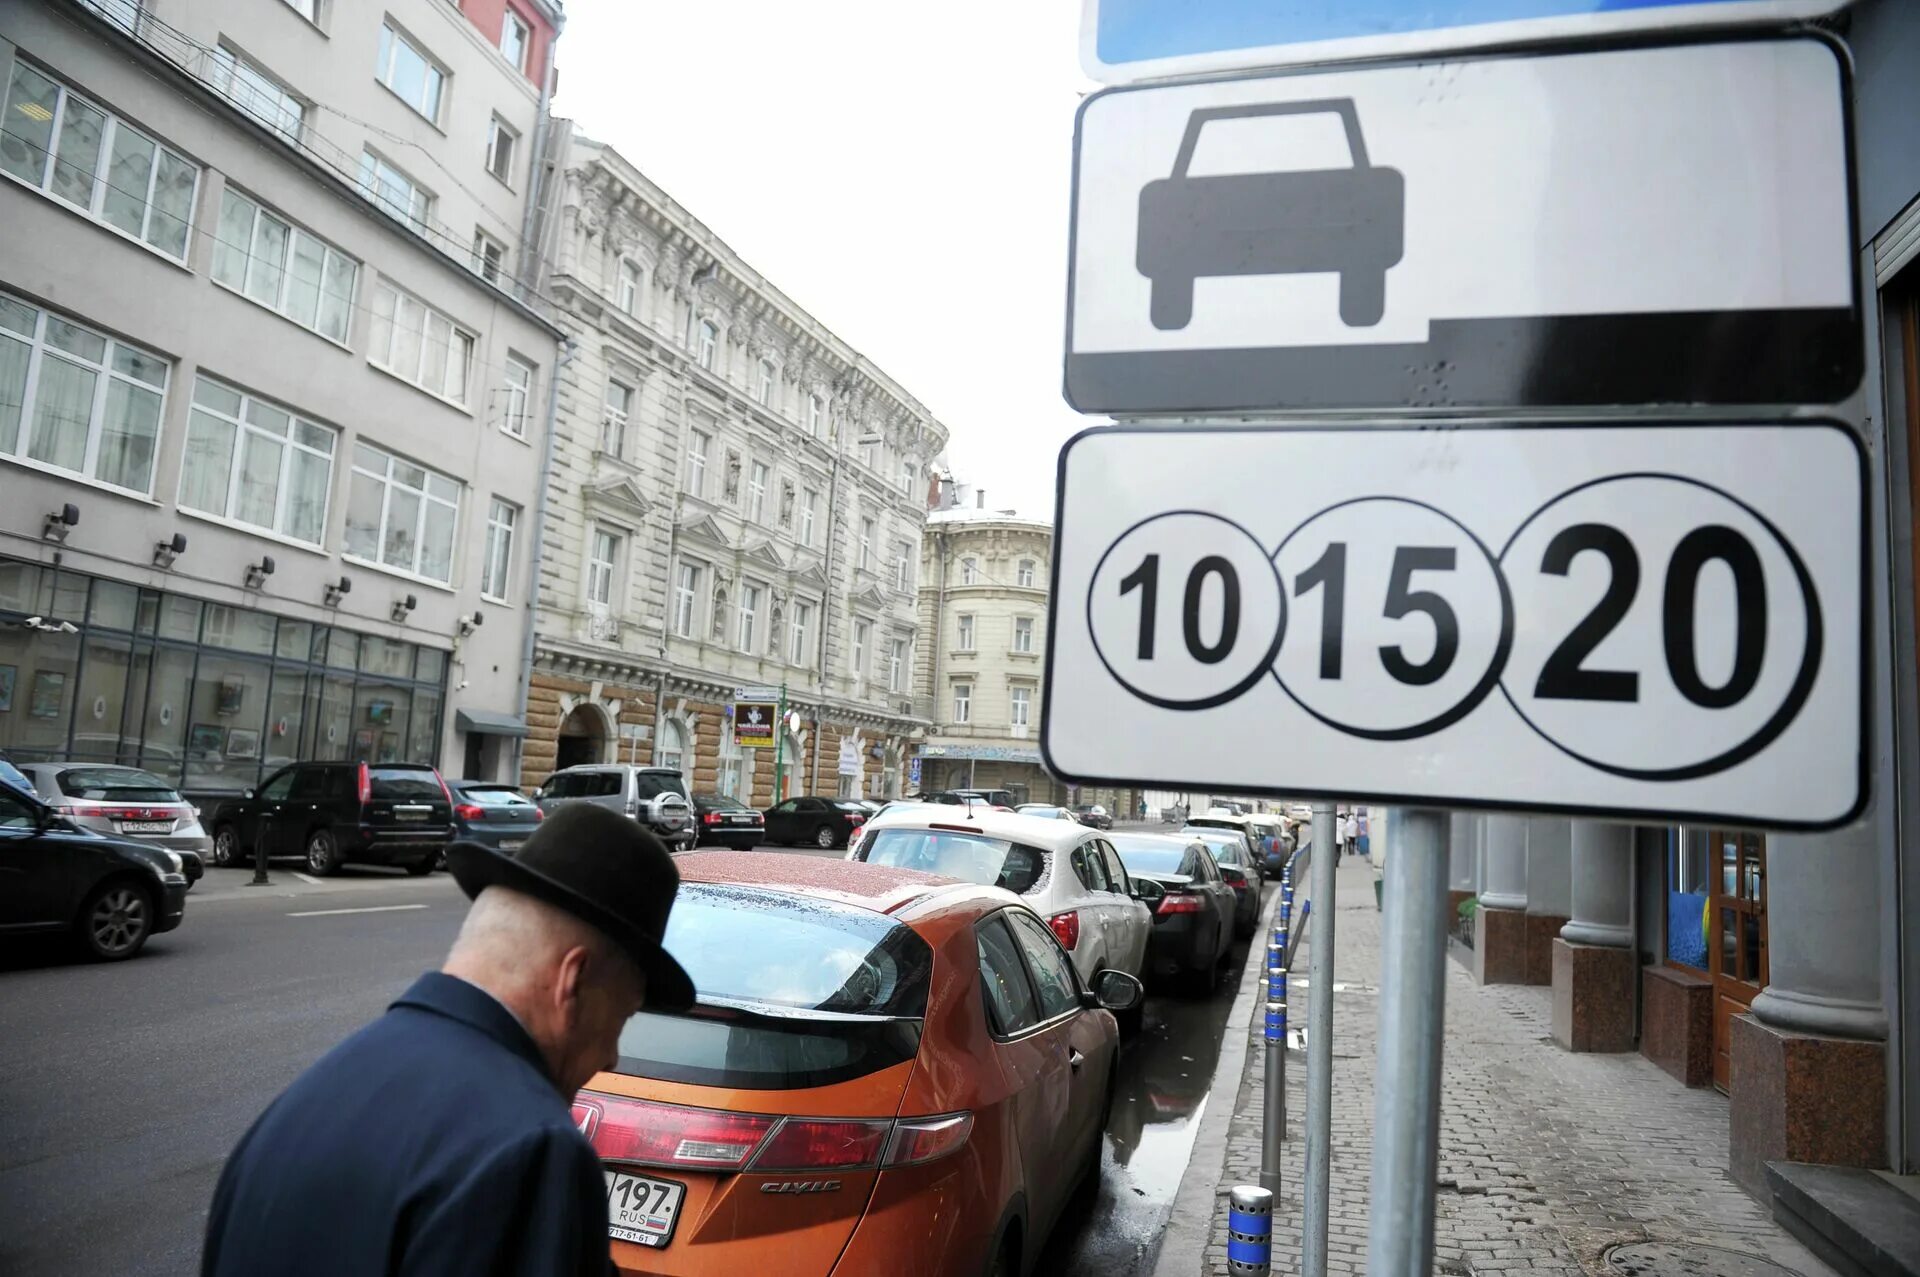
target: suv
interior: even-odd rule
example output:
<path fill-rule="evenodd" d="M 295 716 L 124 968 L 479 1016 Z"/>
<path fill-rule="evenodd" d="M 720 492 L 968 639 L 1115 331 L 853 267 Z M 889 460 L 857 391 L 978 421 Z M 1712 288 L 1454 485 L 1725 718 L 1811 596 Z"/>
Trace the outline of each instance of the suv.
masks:
<path fill-rule="evenodd" d="M 673 768 L 610 764 L 573 766 L 552 774 L 534 796 L 543 813 L 551 814 L 558 807 L 577 802 L 589 802 L 632 817 L 674 850 L 687 850 L 695 844 L 694 811 L 683 775 Z"/>
<path fill-rule="evenodd" d="M 451 797 L 437 770 L 427 764 L 327 762 L 299 762 L 280 769 L 256 789 L 220 803 L 211 815 L 214 864 L 224 866 L 243 865 L 263 844 L 267 858 L 301 856 L 311 874 L 328 876 L 347 863 L 403 866 L 413 876 L 430 873 L 455 835 Z"/>

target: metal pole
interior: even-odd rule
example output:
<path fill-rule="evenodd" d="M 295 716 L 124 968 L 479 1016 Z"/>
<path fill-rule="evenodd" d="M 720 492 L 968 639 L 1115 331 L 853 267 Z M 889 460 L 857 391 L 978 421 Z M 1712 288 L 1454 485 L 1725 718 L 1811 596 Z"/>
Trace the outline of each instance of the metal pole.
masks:
<path fill-rule="evenodd" d="M 1448 825 L 1445 813 L 1413 809 L 1399 813 L 1393 823 L 1398 834 L 1384 870 L 1383 959 L 1379 1019 L 1368 1273 L 1373 1277 L 1426 1277 L 1431 1271 L 1443 1031 L 1447 930 L 1443 911 L 1448 879 Z"/>
<path fill-rule="evenodd" d="M 1331 1082 L 1335 925 L 1335 811 L 1332 804 L 1313 805 L 1313 851 L 1310 857 L 1311 905 L 1310 988 L 1307 1075 L 1307 1150 L 1304 1189 L 1304 1237 L 1302 1273 L 1307 1277 L 1323 1277 L 1326 1271 L 1330 1184 Z"/>

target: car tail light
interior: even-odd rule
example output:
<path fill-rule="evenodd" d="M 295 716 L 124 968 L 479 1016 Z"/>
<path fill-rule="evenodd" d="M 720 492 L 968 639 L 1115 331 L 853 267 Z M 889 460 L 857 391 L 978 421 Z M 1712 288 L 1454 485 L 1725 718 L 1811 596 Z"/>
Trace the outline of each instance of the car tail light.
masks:
<path fill-rule="evenodd" d="M 790 1171 L 871 1166 L 878 1163 L 892 1128 L 892 1121 L 824 1120 L 787 1118 L 756 1155 L 750 1168 L 755 1171 Z"/>
<path fill-rule="evenodd" d="M 535 804 L 533 808 L 534 819 L 536 823 L 544 819 L 544 809 Z"/>
<path fill-rule="evenodd" d="M 703 814 L 702 821 L 704 824 L 711 825 L 720 823 L 722 819 L 721 815 L 717 812 L 708 812 Z"/>
<path fill-rule="evenodd" d="M 1247 880 L 1240 869 L 1229 866 L 1221 866 L 1220 870 L 1223 880 L 1237 888 L 1244 888 Z"/>
<path fill-rule="evenodd" d="M 903 1120 L 897 1123 L 885 1157 L 885 1166 L 917 1165 L 944 1157 L 962 1148 L 969 1136 L 974 1121 L 972 1113 L 959 1113 L 930 1118 Z"/>
<path fill-rule="evenodd" d="M 857 814 L 850 814 L 848 818 L 851 825 L 858 826 L 864 823 L 867 818 L 865 815 Z"/>
<path fill-rule="evenodd" d="M 480 805 L 471 803 L 459 803 L 454 809 L 456 815 L 462 820 L 475 821 L 484 819 L 485 811 Z"/>
<path fill-rule="evenodd" d="M 1080 931 L 1080 922 L 1077 911 L 1068 911 L 1048 918 L 1048 924 L 1065 949 L 1072 951 L 1076 946 Z"/>
<path fill-rule="evenodd" d="M 1200 896 L 1186 892 L 1168 892 L 1162 899 L 1156 911 L 1157 916 L 1163 917 L 1180 914 L 1199 913 L 1203 911 L 1204 906 Z"/>
<path fill-rule="evenodd" d="M 775 1117 L 693 1108 L 584 1092 L 581 1099 L 599 1105 L 600 1114 L 591 1141 L 603 1160 L 734 1172 L 743 1169 L 777 1121 Z"/>
<path fill-rule="evenodd" d="M 357 772 L 358 800 L 364 806 L 370 802 L 372 798 L 370 772 L 366 763 L 358 763 Z"/>

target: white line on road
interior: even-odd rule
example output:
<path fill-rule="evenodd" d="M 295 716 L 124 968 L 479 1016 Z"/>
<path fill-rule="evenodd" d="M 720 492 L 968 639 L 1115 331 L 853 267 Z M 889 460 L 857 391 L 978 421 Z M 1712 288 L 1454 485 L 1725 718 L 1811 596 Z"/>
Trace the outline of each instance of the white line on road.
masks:
<path fill-rule="evenodd" d="M 308 917 L 398 911 L 421 910 L 429 907 L 425 904 L 402 904 L 398 905 L 374 906 L 313 911 L 291 912 L 286 916 L 293 917 Z"/>
<path fill-rule="evenodd" d="M 295 872 L 292 876 L 308 884 L 317 886 L 322 885 L 319 879 L 310 876 L 304 873 Z"/>

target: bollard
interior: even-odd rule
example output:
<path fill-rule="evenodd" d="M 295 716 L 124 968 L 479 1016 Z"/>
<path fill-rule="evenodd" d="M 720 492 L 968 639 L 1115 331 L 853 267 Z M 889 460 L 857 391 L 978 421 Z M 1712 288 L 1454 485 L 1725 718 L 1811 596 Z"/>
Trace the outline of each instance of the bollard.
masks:
<path fill-rule="evenodd" d="M 1268 1190 L 1248 1184 L 1232 1187 L 1229 1196 L 1228 1268 L 1230 1273 L 1252 1277 L 1269 1274 L 1271 1267 L 1272 1211 L 1273 1194 Z"/>
<path fill-rule="evenodd" d="M 1282 1184 L 1281 1167 L 1286 1128 L 1285 1069 L 1287 1025 L 1285 1001 L 1276 999 L 1267 1002 L 1265 1013 L 1265 1063 L 1261 1169 L 1259 1175 L 1260 1187 L 1277 1196 Z"/>
<path fill-rule="evenodd" d="M 265 836 L 256 836 L 254 876 L 245 886 L 263 886 L 272 885 L 268 873 L 268 862 Z"/>

